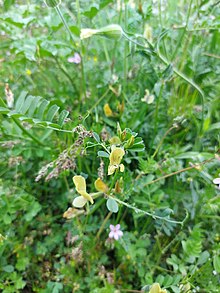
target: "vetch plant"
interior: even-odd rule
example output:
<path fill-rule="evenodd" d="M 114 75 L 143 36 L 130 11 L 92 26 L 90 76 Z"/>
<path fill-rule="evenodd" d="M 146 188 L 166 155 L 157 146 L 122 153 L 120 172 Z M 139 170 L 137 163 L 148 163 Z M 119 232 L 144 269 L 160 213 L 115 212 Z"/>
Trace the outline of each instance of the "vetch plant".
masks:
<path fill-rule="evenodd" d="M 114 144 L 111 148 L 110 158 L 109 156 L 110 163 L 108 167 L 108 175 L 110 175 L 114 174 L 115 171 L 119 169 L 121 171 L 119 172 L 124 172 L 124 165 L 120 163 L 122 159 L 125 154 L 125 153 L 124 149 L 117 147 Z"/>
<path fill-rule="evenodd" d="M 94 203 L 92 196 L 86 192 L 86 182 L 84 177 L 80 176 L 74 176 L 73 179 L 73 181 L 75 185 L 77 191 L 81 196 L 76 197 L 73 202 L 73 206 L 80 208 L 84 206 L 88 201 L 92 204 Z"/>

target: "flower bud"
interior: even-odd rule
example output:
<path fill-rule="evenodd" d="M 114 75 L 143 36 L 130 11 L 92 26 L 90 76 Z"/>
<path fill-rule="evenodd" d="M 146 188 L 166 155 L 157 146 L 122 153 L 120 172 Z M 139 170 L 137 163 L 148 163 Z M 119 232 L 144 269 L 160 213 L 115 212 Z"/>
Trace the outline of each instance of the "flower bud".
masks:
<path fill-rule="evenodd" d="M 61 1 L 62 0 L 44 0 L 45 4 L 49 7 L 55 8 L 56 7 L 59 5 L 60 5 Z"/>
<path fill-rule="evenodd" d="M 91 29 L 87 28 L 85 29 L 81 29 L 81 31 L 80 38 L 83 39 L 88 38 L 94 35 L 100 35 L 110 39 L 114 39 L 117 40 L 121 38 L 123 34 L 123 30 L 122 29 L 119 25 L 114 24 L 98 29 Z"/>

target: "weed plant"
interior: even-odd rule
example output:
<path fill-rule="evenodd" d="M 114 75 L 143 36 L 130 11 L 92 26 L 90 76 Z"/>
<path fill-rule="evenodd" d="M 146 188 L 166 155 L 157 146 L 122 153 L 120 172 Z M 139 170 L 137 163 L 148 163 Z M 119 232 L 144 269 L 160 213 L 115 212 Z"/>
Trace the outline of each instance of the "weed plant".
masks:
<path fill-rule="evenodd" d="M 0 290 L 5 293 L 26 292 L 52 293 L 69 292 L 113 293 L 120 292 L 180 293 L 193 292 L 220 292 L 220 198 L 219 194 L 220 178 L 219 132 L 220 124 L 219 106 L 220 90 L 220 3 L 216 0 L 162 1 L 124 0 L 66 1 L 56 0 L 24 1 L 6 0 L 0 2 L 0 153 Z"/>

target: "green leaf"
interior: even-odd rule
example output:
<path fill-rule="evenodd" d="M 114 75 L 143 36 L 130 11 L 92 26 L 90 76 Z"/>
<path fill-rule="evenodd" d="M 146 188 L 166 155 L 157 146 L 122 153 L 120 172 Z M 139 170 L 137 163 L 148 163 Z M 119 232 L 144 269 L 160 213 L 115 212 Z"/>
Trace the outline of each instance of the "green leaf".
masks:
<path fill-rule="evenodd" d="M 219 255 L 215 255 L 213 258 L 213 264 L 214 268 L 217 273 L 220 273 L 220 256 Z"/>
<path fill-rule="evenodd" d="M 15 104 L 15 108 L 16 112 L 20 112 L 21 108 L 22 107 L 26 97 L 28 93 L 27 91 L 22 91 L 18 99 Z"/>
<path fill-rule="evenodd" d="M 27 112 L 31 105 L 34 99 L 34 97 L 32 96 L 28 96 L 25 100 L 20 110 L 21 113 L 24 114 Z"/>
<path fill-rule="evenodd" d="M 95 132 L 93 132 L 93 136 L 96 141 L 96 142 L 100 143 L 100 139 L 99 135 Z"/>
<path fill-rule="evenodd" d="M 28 111 L 28 116 L 32 117 L 33 116 L 36 109 L 39 104 L 39 103 L 42 98 L 43 97 L 37 96 L 35 98 L 34 96 L 33 102 L 32 100 L 31 106 Z"/>
<path fill-rule="evenodd" d="M 57 105 L 53 105 L 49 108 L 46 118 L 47 121 L 52 121 L 54 117 L 58 111 L 60 107 L 57 106 Z"/>
<path fill-rule="evenodd" d="M 2 268 L 3 270 L 4 271 L 8 273 L 12 273 L 14 271 L 14 267 L 11 265 L 7 265 Z"/>
<path fill-rule="evenodd" d="M 2 114 L 6 114 L 10 112 L 10 110 L 4 107 L 0 107 L 0 113 Z"/>
<path fill-rule="evenodd" d="M 103 151 L 98 151 L 98 156 L 100 157 L 104 157 L 109 158 L 109 154 L 107 152 Z"/>
<path fill-rule="evenodd" d="M 58 124 L 61 126 L 63 126 L 64 123 L 66 118 L 68 117 L 69 113 L 68 111 L 64 110 L 60 113 L 58 120 Z"/>
<path fill-rule="evenodd" d="M 43 117 L 47 107 L 49 104 L 49 102 L 47 100 L 43 99 L 38 109 L 36 117 L 40 120 L 43 120 Z"/>
<path fill-rule="evenodd" d="M 118 206 L 117 202 L 113 199 L 109 198 L 111 199 L 108 199 L 106 205 L 109 211 L 115 213 L 119 212 L 118 211 Z"/>

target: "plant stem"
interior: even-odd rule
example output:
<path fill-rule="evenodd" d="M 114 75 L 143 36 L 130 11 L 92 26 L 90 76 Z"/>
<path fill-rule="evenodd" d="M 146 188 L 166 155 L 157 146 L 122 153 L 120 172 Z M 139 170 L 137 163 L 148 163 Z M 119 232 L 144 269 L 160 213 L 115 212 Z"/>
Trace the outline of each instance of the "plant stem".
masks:
<path fill-rule="evenodd" d="M 100 239 L 99 238 L 107 222 L 108 221 L 112 214 L 112 212 L 109 212 L 107 216 L 105 218 L 97 234 L 96 239 Z"/>
<path fill-rule="evenodd" d="M 167 218 L 161 217 L 151 213 L 145 211 L 135 207 L 127 203 L 120 200 L 115 197 L 110 196 L 108 197 L 114 200 L 120 204 L 121 204 L 127 207 L 132 209 L 137 213 L 142 213 L 153 218 L 153 219 L 157 219 L 172 223 L 176 224 L 180 224 L 183 225 L 188 216 L 188 213 L 186 213 L 186 217 L 182 220 L 184 221 L 179 221 L 171 220 Z"/>
<path fill-rule="evenodd" d="M 11 117 L 12 119 L 15 123 L 22 131 L 24 133 L 28 136 L 34 141 L 39 144 L 43 146 L 45 146 L 44 143 L 43 143 L 30 133 L 27 131 L 19 121 L 17 118 L 13 117 Z M 5 107 L 3 108 L 7 108 L 7 107 L 5 103 L 1 97 L 0 98 L 0 106 Z"/>
<path fill-rule="evenodd" d="M 177 128 L 175 125 L 173 126 L 167 130 L 163 137 L 162 138 L 160 142 L 153 155 L 152 154 L 152 159 L 155 157 L 159 150 L 164 140 L 169 133 L 170 132 L 174 129 Z"/>
<path fill-rule="evenodd" d="M 211 158 L 213 159 L 206 160 L 201 163 L 197 164 L 192 165 L 194 166 L 187 167 L 182 169 L 169 174 L 167 174 L 156 179 L 150 182 L 146 183 L 143 187 L 144 187 L 151 184 L 155 183 L 161 180 L 178 174 L 192 169 L 196 169 L 200 166 L 204 165 L 209 162 L 210 162 L 216 158 Z"/>

